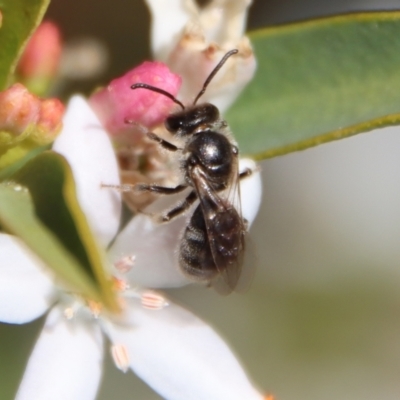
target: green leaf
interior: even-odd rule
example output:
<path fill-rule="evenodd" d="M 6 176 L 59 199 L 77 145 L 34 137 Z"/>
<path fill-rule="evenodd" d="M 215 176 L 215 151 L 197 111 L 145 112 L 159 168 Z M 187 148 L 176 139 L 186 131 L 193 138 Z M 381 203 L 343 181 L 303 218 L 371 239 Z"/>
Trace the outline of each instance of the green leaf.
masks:
<path fill-rule="evenodd" d="M 339 139 L 379 127 L 400 123 L 400 12 L 375 12 L 332 17 L 270 28 L 253 33 L 251 37 L 258 61 L 258 69 L 255 77 L 234 106 L 226 113 L 226 118 L 239 142 L 241 150 L 257 159 L 263 159 L 311 147 L 321 143 Z"/>
<path fill-rule="evenodd" d="M 72 255 L 66 250 L 49 229 L 45 227 L 37 217 L 28 191 L 23 189 L 20 185 L 0 183 L 0 222 L 5 231 L 20 237 L 27 246 L 36 253 L 37 256 L 53 269 L 57 276 L 63 279 L 75 289 L 87 295 L 99 299 L 99 294 L 93 283 L 81 269 Z"/>
<path fill-rule="evenodd" d="M 32 205 L 27 196 L 18 200 L 17 196 L 21 197 L 21 193 L 17 193 L 8 187 L 2 187 L 3 199 L 0 195 L 0 220 L 3 226 L 10 232 L 20 237 L 59 276 L 84 296 L 101 302 L 110 309 L 114 310 L 118 309 L 111 287 L 111 283 L 106 274 L 105 257 L 99 248 L 92 234 L 89 226 L 76 198 L 75 187 L 71 170 L 67 162 L 61 155 L 49 151 L 41 154 L 27 164 L 13 177 L 13 181 L 29 189 Z M 14 206 L 12 200 L 16 201 Z"/>
<path fill-rule="evenodd" d="M 14 174 L 21 168 L 29 161 L 44 151 L 49 149 L 49 145 L 45 145 L 47 146 L 36 147 L 32 150 L 30 151 L 24 156 L 12 164 L 2 169 L 0 169 L 0 182 L 9 178 Z"/>
<path fill-rule="evenodd" d="M 50 0 L 0 0 L 0 11 L 2 15 L 2 24 L 0 30 L 0 91 L 9 85 L 18 60 L 29 38 L 39 24 L 49 4 Z"/>

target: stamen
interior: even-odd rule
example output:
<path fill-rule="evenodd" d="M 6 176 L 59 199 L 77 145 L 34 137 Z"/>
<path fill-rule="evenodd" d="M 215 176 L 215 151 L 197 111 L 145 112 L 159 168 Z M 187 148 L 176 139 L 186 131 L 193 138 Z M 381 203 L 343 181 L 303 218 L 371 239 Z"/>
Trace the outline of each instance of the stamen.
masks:
<path fill-rule="evenodd" d="M 120 344 L 115 344 L 111 346 L 111 355 L 117 368 L 119 369 L 125 373 L 128 371 L 130 362 L 128 353 L 127 349 L 124 345 Z"/>
<path fill-rule="evenodd" d="M 103 307 L 102 303 L 91 300 L 88 300 L 87 303 L 88 303 L 88 307 L 94 318 L 98 318 L 103 308 Z"/>
<path fill-rule="evenodd" d="M 68 320 L 70 320 L 74 317 L 75 313 L 75 309 L 73 307 L 69 307 L 64 310 L 64 317 Z"/>
<path fill-rule="evenodd" d="M 123 257 L 123 258 L 119 260 L 114 263 L 114 267 L 121 273 L 125 273 L 129 272 L 132 268 L 134 264 L 136 258 L 134 255 L 130 255 L 130 256 Z"/>
<path fill-rule="evenodd" d="M 144 291 L 141 296 L 141 303 L 144 308 L 154 310 L 160 310 L 164 308 L 169 305 L 169 304 L 165 297 L 160 294 L 160 293 L 153 291 L 147 290 L 149 291 Z"/>
<path fill-rule="evenodd" d="M 112 279 L 113 285 L 113 289 L 118 292 L 123 292 L 129 289 L 130 287 L 126 280 L 113 277 Z"/>
<path fill-rule="evenodd" d="M 271 394 L 267 394 L 267 397 L 266 395 L 265 400 L 276 400 L 275 396 L 274 396 Z"/>

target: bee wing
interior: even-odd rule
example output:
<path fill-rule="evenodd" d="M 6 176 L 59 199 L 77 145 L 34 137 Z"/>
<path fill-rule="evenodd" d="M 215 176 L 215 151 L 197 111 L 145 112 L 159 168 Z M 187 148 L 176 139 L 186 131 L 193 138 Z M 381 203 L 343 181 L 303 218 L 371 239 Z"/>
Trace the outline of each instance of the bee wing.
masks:
<path fill-rule="evenodd" d="M 257 263 L 256 250 L 254 245 L 248 236 L 248 221 L 243 217 L 242 210 L 240 183 L 239 158 L 238 160 L 238 153 L 233 162 L 232 168 L 234 172 L 232 175 L 227 191 L 223 194 L 228 204 L 234 205 L 242 223 L 243 241 L 243 245 L 240 263 L 241 268 L 237 271 L 241 274 L 237 277 L 237 282 L 234 288 L 234 292 L 242 293 L 246 292 L 249 288 L 254 278 Z M 220 293 L 223 294 L 227 292 L 224 288 L 225 282 L 217 282 L 222 279 L 216 279 L 212 286 Z M 222 276 L 217 278 L 223 278 Z"/>
<path fill-rule="evenodd" d="M 238 157 L 236 157 L 232 166 L 233 172 L 228 188 L 222 195 L 228 204 L 233 204 L 240 218 L 242 225 L 242 248 L 241 257 L 238 261 L 241 267 L 236 269 L 238 274 L 235 286 L 233 288 L 228 286 L 226 282 L 231 282 L 234 280 L 226 278 L 223 273 L 217 277 L 212 283 L 212 285 L 220 294 L 228 294 L 234 290 L 235 292 L 242 293 L 246 292 L 249 288 L 254 278 L 257 264 L 256 250 L 254 245 L 248 236 L 248 223 L 242 214 L 242 209 L 240 185 L 240 175 Z"/>
<path fill-rule="evenodd" d="M 221 195 L 212 188 L 198 167 L 194 167 L 191 172 L 191 177 L 198 195 L 204 218 L 211 252 L 219 274 L 210 284 L 221 294 L 228 294 L 236 289 L 241 275 L 245 245 L 244 237 L 246 231 L 241 214 L 237 211 L 235 203 L 237 197 L 240 202 L 239 194 L 234 193 L 238 190 L 239 186 L 236 182 L 231 182 L 235 187 L 230 189 Z"/>
<path fill-rule="evenodd" d="M 235 157 L 233 161 L 232 166 L 233 173 L 230 181 L 227 187 L 228 188 L 223 195 L 227 202 L 233 205 L 237 211 L 242 221 L 244 221 L 242 214 L 241 201 L 240 184 L 239 165 L 238 161 L 238 157 Z"/>

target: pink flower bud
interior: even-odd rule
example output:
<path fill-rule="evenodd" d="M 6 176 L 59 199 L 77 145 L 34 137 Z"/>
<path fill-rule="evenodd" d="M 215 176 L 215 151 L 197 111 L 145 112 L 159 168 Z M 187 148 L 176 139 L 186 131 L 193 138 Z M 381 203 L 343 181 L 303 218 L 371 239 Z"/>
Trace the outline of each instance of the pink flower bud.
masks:
<path fill-rule="evenodd" d="M 22 55 L 17 68 L 17 72 L 18 78 L 36 92 L 43 92 L 47 87 L 50 82 L 55 76 L 58 70 L 61 56 L 62 45 L 60 32 L 57 25 L 49 21 L 44 21 L 37 29 L 29 41 Z"/>
<path fill-rule="evenodd" d="M 37 126 L 34 136 L 36 142 L 45 144 L 46 143 L 51 143 L 55 138 L 57 134 L 61 131 L 62 125 L 62 119 L 64 112 L 65 108 L 63 104 L 59 99 L 55 98 L 45 99 L 41 101 L 41 106 L 38 119 Z"/>
<path fill-rule="evenodd" d="M 57 99 L 47 99 L 43 100 L 32 94 L 21 84 L 17 83 L 8 89 L 0 93 L 0 131 L 9 133 L 10 137 L 15 137 L 24 134 L 38 144 L 44 144 L 52 142 L 61 128 L 61 121 L 64 110 L 63 104 Z M 11 141 L 8 145 L 12 145 Z"/>
<path fill-rule="evenodd" d="M 36 122 L 40 109 L 40 102 L 39 98 L 29 92 L 22 84 L 16 83 L 8 89 L 0 93 L 0 131 L 6 131 L 16 136 L 20 135 L 28 128 L 29 124 Z"/>
<path fill-rule="evenodd" d="M 170 71 L 167 66 L 160 62 L 145 62 L 138 66 L 121 77 L 113 80 L 107 87 L 95 93 L 90 99 L 90 103 L 95 112 L 102 123 L 109 133 L 120 140 L 129 141 L 131 143 L 143 136 L 143 130 L 138 129 L 138 125 L 151 129 L 164 121 L 174 105 L 174 102 L 164 95 L 155 92 L 147 89 L 131 89 L 131 86 L 136 83 L 145 83 L 162 89 L 175 96 L 176 96 L 180 88 L 181 82 L 181 78 Z"/>

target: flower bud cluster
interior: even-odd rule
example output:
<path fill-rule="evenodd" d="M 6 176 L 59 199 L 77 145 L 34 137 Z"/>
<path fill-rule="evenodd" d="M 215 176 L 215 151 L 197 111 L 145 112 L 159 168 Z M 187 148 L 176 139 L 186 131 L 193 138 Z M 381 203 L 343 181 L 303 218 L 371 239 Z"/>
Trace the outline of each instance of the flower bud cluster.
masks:
<path fill-rule="evenodd" d="M 60 100 L 55 98 L 49 99 L 42 99 L 31 93 L 20 83 L 16 83 L 6 90 L 0 93 L 0 132 L 9 134 L 10 143 L 3 142 L 4 145 L 10 144 L 15 140 L 13 138 L 21 137 L 25 138 L 29 136 L 31 140 L 38 144 L 47 144 L 52 142 L 57 134 L 60 130 L 62 125 L 61 119 L 64 111 L 64 107 Z"/>
<path fill-rule="evenodd" d="M 64 106 L 61 101 L 55 98 L 49 99 L 42 99 L 37 96 L 47 92 L 57 73 L 61 54 L 61 36 L 58 28 L 54 23 L 46 21 L 39 26 L 30 39 L 18 63 L 15 74 L 16 83 L 0 93 L 0 169 L 18 160 L 35 147 L 52 143 L 62 127 L 62 117 L 64 113 Z"/>
<path fill-rule="evenodd" d="M 21 83 L 16 83 L 6 90 L 0 93 L 0 154 L 2 154 L 0 167 L 6 166 L 22 156 L 33 147 L 51 143 L 60 131 L 62 126 L 62 118 L 64 111 L 64 106 L 61 101 L 55 98 L 49 99 L 42 99 L 31 93 Z"/>

